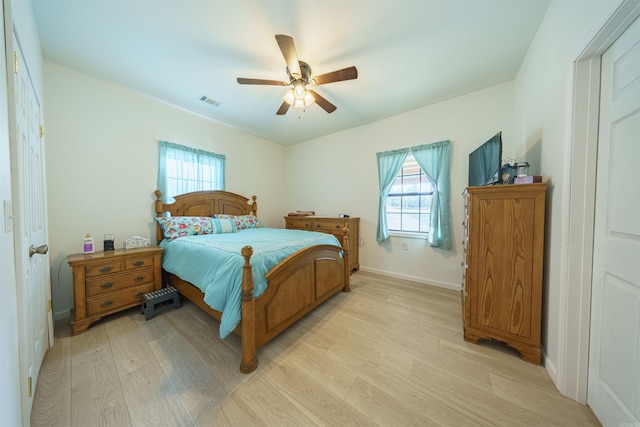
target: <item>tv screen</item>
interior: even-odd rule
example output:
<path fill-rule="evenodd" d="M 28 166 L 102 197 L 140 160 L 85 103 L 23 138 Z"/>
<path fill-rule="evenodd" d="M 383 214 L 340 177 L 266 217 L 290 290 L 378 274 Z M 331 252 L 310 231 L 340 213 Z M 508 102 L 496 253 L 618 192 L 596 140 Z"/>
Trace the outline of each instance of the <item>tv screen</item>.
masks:
<path fill-rule="evenodd" d="M 474 186 L 492 185 L 502 181 L 500 177 L 502 154 L 502 145 L 501 132 L 499 132 L 488 140 L 469 155 L 469 165 L 468 186 Z"/>

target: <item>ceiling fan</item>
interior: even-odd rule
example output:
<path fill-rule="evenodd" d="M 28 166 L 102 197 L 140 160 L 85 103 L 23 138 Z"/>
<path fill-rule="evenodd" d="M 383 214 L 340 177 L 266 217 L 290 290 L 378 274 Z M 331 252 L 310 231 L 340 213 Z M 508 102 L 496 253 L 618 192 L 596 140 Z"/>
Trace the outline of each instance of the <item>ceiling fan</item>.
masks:
<path fill-rule="evenodd" d="M 246 78 L 237 78 L 238 84 L 261 85 L 291 86 L 290 90 L 285 94 L 283 103 L 275 114 L 284 116 L 290 107 L 303 108 L 315 102 L 329 114 L 338 108 L 310 87 L 336 82 L 358 78 L 357 68 L 353 66 L 316 76 L 311 76 L 311 68 L 307 63 L 298 60 L 293 38 L 289 36 L 277 34 L 275 37 L 287 65 L 286 71 L 290 81 L 269 80 Z"/>

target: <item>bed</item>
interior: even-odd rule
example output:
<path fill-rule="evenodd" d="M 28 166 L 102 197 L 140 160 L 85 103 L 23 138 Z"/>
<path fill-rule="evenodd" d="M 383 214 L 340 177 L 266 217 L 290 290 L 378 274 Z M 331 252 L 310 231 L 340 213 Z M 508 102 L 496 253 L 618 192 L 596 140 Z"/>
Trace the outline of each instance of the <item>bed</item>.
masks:
<path fill-rule="evenodd" d="M 231 280 L 240 284 L 241 292 L 239 305 L 240 321 L 232 331 L 241 337 L 242 347 L 241 373 L 251 373 L 258 367 L 257 350 L 287 328 L 340 290 L 350 292 L 348 230 L 345 226 L 345 238 L 338 244 L 319 243 L 302 248 L 287 256 L 265 274 L 267 286 L 259 296 L 254 297 L 254 281 L 262 279 L 254 275 L 252 260 L 255 246 L 259 252 L 263 252 L 258 243 L 245 245 L 238 249 L 241 267 L 237 274 L 242 277 Z M 251 199 L 226 191 L 205 191 L 182 194 L 174 197 L 175 201 L 169 204 L 163 202 L 161 191 L 157 190 L 155 206 L 156 217 L 211 217 L 218 214 L 238 216 L 252 215 L 257 218 L 257 200 L 255 195 Z M 181 295 L 197 305 L 222 323 L 224 311 L 214 309 L 204 299 L 210 300 L 200 288 L 183 277 L 165 270 L 165 262 L 163 253 L 163 282 L 177 289 Z M 157 224 L 157 240 L 166 246 L 162 227 Z M 174 240 L 197 240 L 191 236 Z M 318 233 L 299 231 L 303 233 L 319 234 Z"/>

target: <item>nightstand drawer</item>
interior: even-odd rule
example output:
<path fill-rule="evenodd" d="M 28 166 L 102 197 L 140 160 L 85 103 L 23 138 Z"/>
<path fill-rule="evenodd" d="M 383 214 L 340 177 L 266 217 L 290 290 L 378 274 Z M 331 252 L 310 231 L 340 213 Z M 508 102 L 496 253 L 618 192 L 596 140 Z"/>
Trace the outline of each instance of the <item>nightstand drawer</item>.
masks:
<path fill-rule="evenodd" d="M 86 295 L 89 297 L 129 287 L 131 287 L 155 281 L 154 268 L 147 268 L 126 273 L 92 278 L 86 281 Z"/>
<path fill-rule="evenodd" d="M 154 255 L 141 255 L 135 258 L 125 259 L 125 270 L 130 270 L 138 268 L 149 267 L 153 266 L 154 262 Z"/>
<path fill-rule="evenodd" d="M 117 292 L 112 292 L 98 297 L 87 299 L 87 315 L 91 316 L 116 311 L 120 308 L 137 304 L 141 304 L 142 296 L 146 293 L 154 290 L 154 284 L 151 283 L 146 284 L 131 288 L 127 288 Z"/>
<path fill-rule="evenodd" d="M 124 267 L 122 260 L 111 260 L 108 262 L 91 264 L 85 266 L 85 273 L 87 277 L 92 277 L 107 274 L 117 273 L 118 272 L 123 271 Z"/>

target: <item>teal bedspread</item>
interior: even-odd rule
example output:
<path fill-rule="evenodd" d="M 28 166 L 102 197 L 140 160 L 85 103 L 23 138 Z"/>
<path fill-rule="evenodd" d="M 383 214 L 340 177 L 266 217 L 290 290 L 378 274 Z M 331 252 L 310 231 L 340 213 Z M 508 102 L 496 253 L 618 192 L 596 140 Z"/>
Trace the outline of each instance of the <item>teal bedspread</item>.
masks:
<path fill-rule="evenodd" d="M 244 262 L 240 249 L 249 244 L 253 249 L 251 260 L 254 285 L 254 297 L 260 296 L 268 286 L 264 275 L 286 257 L 306 247 L 322 244 L 341 246 L 335 236 L 325 233 L 297 230 L 266 228 L 241 229 L 236 233 L 216 234 L 181 237 L 171 241 L 163 240 L 159 245 L 164 248 L 162 259 L 163 269 L 198 287 L 204 294 L 204 301 L 212 308 L 222 312 L 219 337 L 224 338 L 235 329 L 241 319 L 242 269 Z"/>

